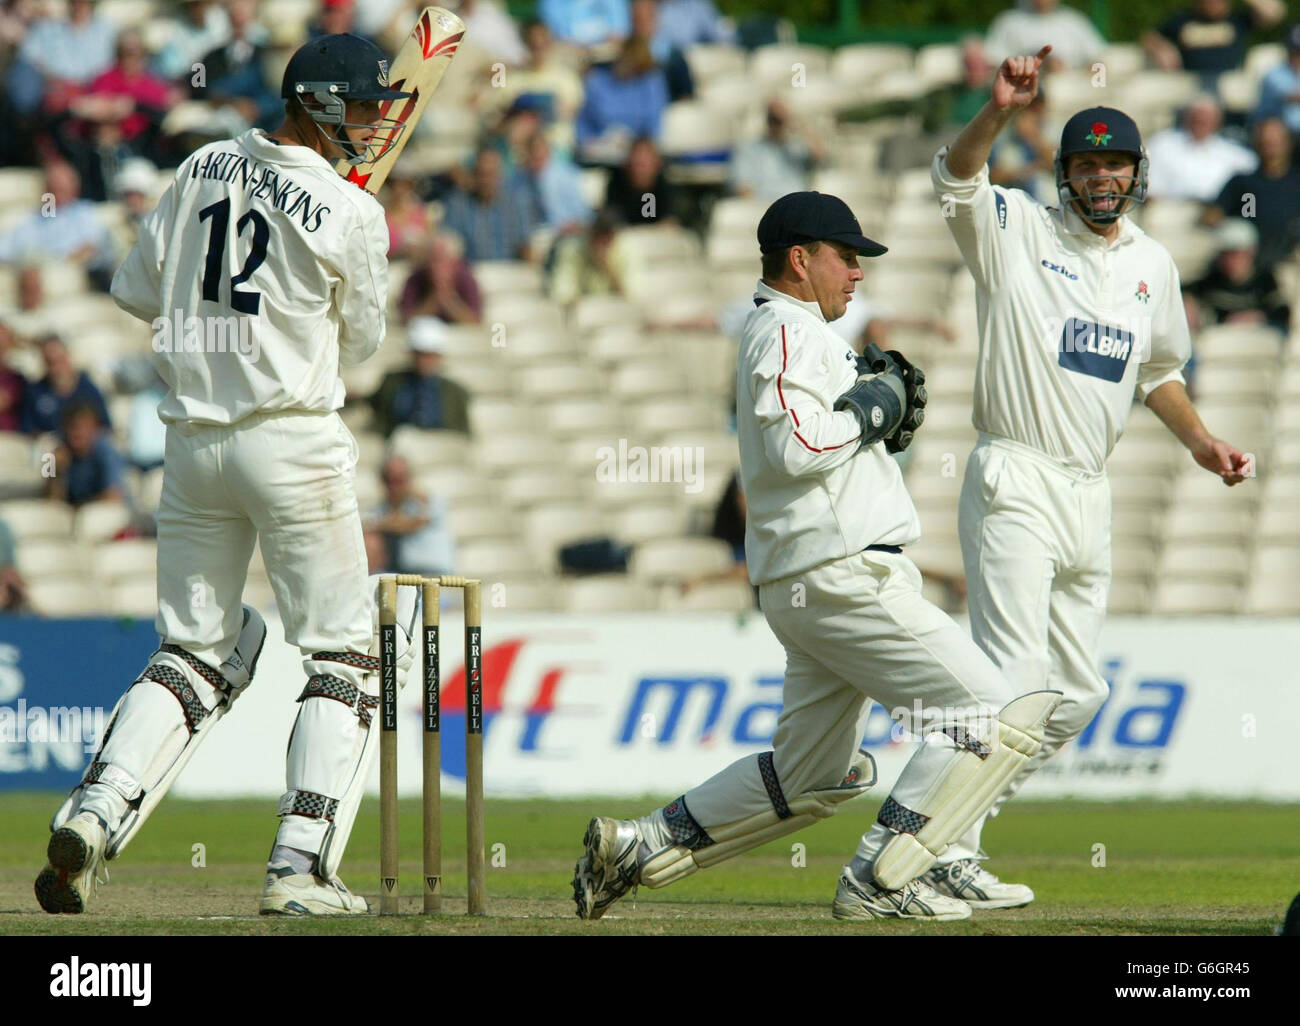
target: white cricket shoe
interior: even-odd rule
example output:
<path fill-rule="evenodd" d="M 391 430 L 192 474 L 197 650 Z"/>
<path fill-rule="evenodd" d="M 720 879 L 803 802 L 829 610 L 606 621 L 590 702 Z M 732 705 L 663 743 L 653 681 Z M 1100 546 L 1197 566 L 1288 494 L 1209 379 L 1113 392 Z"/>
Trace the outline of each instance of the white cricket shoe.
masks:
<path fill-rule="evenodd" d="M 81 812 L 53 832 L 47 848 L 47 864 L 35 880 L 35 894 L 42 908 L 50 914 L 81 914 L 99 884 L 98 873 L 103 866 L 106 834 L 97 816 L 89 812 Z M 103 882 L 108 882 L 106 868 Z"/>
<path fill-rule="evenodd" d="M 936 865 L 920 877 L 940 894 L 962 899 L 974 909 L 1005 909 L 1021 907 L 1034 902 L 1034 892 L 1027 885 L 1004 883 L 994 874 L 983 867 L 979 859 L 967 858 L 944 865 Z"/>
<path fill-rule="evenodd" d="M 328 880 L 313 874 L 297 874 L 286 861 L 268 864 L 265 889 L 259 908 L 260 915 L 313 916 L 367 914 L 369 905 L 364 898 L 353 894 L 338 880 Z"/>
<path fill-rule="evenodd" d="M 904 919 L 926 919 L 936 921 L 962 920 L 971 917 L 971 908 L 965 901 L 940 894 L 919 878 L 910 881 L 898 890 L 886 891 L 871 883 L 864 883 L 858 880 L 846 865 L 839 880 L 836 895 L 832 908 L 833 918 L 853 920 L 899 918 Z"/>
<path fill-rule="evenodd" d="M 597 817 L 591 820 L 584 836 L 585 852 L 576 863 L 573 884 L 578 918 L 598 920 L 613 903 L 640 883 L 640 869 L 636 854 L 642 840 L 637 822 Z"/>

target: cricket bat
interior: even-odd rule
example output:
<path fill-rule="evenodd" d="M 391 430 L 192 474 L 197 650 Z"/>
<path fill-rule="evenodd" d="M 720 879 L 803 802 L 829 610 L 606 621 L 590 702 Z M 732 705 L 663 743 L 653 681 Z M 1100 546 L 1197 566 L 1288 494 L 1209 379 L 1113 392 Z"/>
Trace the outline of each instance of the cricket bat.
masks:
<path fill-rule="evenodd" d="M 456 52 L 465 31 L 464 22 L 453 13 L 438 7 L 428 7 L 423 10 L 410 35 L 395 57 L 389 76 L 391 89 L 412 93 L 407 99 L 386 101 L 381 106 L 381 115 L 390 123 L 405 125 L 404 129 L 386 144 L 373 161 L 354 166 L 341 159 L 334 165 L 339 174 L 371 194 L 376 194 L 387 178 Z"/>

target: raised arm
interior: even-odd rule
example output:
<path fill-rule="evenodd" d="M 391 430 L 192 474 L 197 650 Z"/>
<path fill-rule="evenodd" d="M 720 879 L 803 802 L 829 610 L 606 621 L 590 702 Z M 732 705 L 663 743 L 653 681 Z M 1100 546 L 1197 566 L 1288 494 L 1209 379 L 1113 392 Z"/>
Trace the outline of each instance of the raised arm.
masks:
<path fill-rule="evenodd" d="M 1004 127 L 1037 96 L 1039 71 L 1052 46 L 1046 44 L 1034 57 L 1008 57 L 1002 63 L 993 82 L 991 99 L 964 128 L 950 148 L 946 159 L 948 171 L 954 178 L 971 179 L 987 164 L 993 143 Z"/>

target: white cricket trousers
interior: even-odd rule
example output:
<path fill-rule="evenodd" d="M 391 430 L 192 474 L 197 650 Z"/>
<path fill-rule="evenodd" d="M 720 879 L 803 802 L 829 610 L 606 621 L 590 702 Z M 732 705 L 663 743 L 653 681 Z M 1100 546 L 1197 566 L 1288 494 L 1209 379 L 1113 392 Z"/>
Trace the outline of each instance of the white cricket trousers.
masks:
<path fill-rule="evenodd" d="M 1039 766 L 1087 726 L 1107 697 L 1108 688 L 1097 667 L 1099 636 L 1104 620 L 1111 576 L 1110 538 L 1111 498 L 1106 475 L 1073 470 L 1033 448 L 1009 440 L 982 434 L 968 461 L 959 503 L 959 531 L 966 577 L 971 631 L 976 642 L 1008 678 L 1017 695 L 1048 688 L 1061 691 L 1064 697 L 1046 727 L 1042 749 L 1009 784 L 987 815 L 993 816 Z M 978 855 L 983 818 L 939 859 L 941 864 Z"/>
<path fill-rule="evenodd" d="M 773 761 L 781 789 L 787 798 L 841 783 L 859 747 L 873 699 L 892 712 L 904 708 L 910 717 L 918 699 L 935 728 L 970 717 L 989 723 L 1014 695 L 1011 687 L 960 626 L 922 596 L 920 572 L 904 554 L 866 551 L 760 586 L 760 603 L 768 622 L 787 652 L 782 709 L 775 732 Z M 739 760 L 685 795 L 686 807 L 704 829 L 772 809 L 756 756 Z M 906 806 L 934 779 L 935 759 L 920 760 L 924 745 L 904 770 L 895 791 Z M 856 854 L 868 864 L 892 834 L 878 823 L 865 833 Z"/>
<path fill-rule="evenodd" d="M 159 610 L 155 626 L 163 639 L 214 668 L 232 656 L 242 625 L 242 594 L 253 549 L 259 538 L 287 640 L 303 652 L 304 682 L 316 679 L 324 700 L 341 696 L 357 706 L 356 690 L 371 695 L 378 689 L 372 675 L 348 656 L 369 653 L 372 631 L 370 584 L 354 484 L 357 445 L 337 413 L 292 412 L 251 416 L 231 426 L 169 425 L 166 438 L 164 481 L 158 515 L 157 576 Z M 341 700 L 303 701 L 290 741 L 278 842 L 307 852 L 320 852 L 330 832 L 335 809 L 361 765 L 367 731 L 356 710 Z M 152 785 L 178 758 L 190 734 L 179 698 L 157 682 L 142 679 L 127 691 L 101 759 L 137 783 Z M 159 650 L 151 659 L 185 680 L 198 702 L 209 712 L 221 701 L 214 687 L 179 656 Z M 121 819 L 128 795 L 101 784 L 91 784 L 82 807 L 98 812 L 113 828 Z M 292 686 L 293 682 L 273 681 L 258 686 Z"/>
<path fill-rule="evenodd" d="M 320 651 L 368 651 L 372 639 L 367 563 L 354 483 L 358 446 L 338 414 L 297 411 L 250 416 L 231 426 L 171 425 L 167 429 L 164 483 L 158 515 L 158 633 L 214 667 L 231 655 L 241 626 L 241 597 L 254 545 L 259 540 L 288 643 L 307 655 Z"/>

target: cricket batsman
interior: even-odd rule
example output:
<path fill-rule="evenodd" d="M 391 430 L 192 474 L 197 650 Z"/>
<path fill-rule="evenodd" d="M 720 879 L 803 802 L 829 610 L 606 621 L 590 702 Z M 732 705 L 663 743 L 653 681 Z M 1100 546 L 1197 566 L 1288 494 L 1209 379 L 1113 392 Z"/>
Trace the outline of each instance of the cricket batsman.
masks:
<path fill-rule="evenodd" d="M 865 237 L 847 205 L 832 195 L 800 191 L 773 202 L 757 226 L 763 271 L 742 333 L 737 374 L 737 416 L 742 486 L 747 499 L 746 562 L 768 624 L 787 651 L 782 707 L 772 750 L 743 758 L 669 804 L 638 819 L 592 818 L 573 880 L 578 916 L 595 920 L 633 886 L 659 887 L 828 816 L 875 781 L 874 764 L 859 747 L 873 699 L 894 711 L 920 703 L 935 719 L 839 878 L 831 914 L 840 919 L 912 918 L 935 921 L 966 919 L 972 911 L 964 899 L 936 892 L 922 877 L 949 844 L 966 832 L 1034 752 L 1059 695 L 1046 689 L 1017 698 L 1010 684 L 962 628 L 922 596 L 920 574 L 904 550 L 921 536 L 918 518 L 893 454 L 906 448 L 923 419 L 925 375 L 900 353 L 868 345 L 861 355 L 832 331 L 863 275 L 858 258 L 883 255 L 886 248 Z"/>
<path fill-rule="evenodd" d="M 1055 162 L 1059 206 L 1043 206 L 1021 190 L 990 186 L 986 164 L 996 137 L 1037 95 L 1039 68 L 1052 47 L 1045 45 L 1037 55 L 1007 58 L 998 69 L 990 101 L 932 162 L 932 182 L 946 219 L 977 287 L 980 341 L 972 413 L 979 440 L 968 461 L 958 510 L 972 634 L 1020 694 L 1056 689 L 1064 696 L 1047 725 L 1042 748 L 992 805 L 993 816 L 1033 770 L 1084 729 L 1108 696 L 1097 653 L 1111 575 L 1110 494 L 1104 467 L 1137 398 L 1151 409 L 1205 469 L 1235 486 L 1250 472 L 1245 454 L 1208 431 L 1190 402 L 1181 372 L 1192 351 L 1177 271 L 1169 252 L 1132 223 L 1127 214 L 1147 197 L 1147 159 L 1135 121 L 1120 111 L 1100 106 L 1075 113 L 1065 124 Z M 925 877 L 937 891 L 985 909 L 1028 905 L 1035 895 L 1027 886 L 1001 882 L 980 864 L 982 816 Z"/>
<path fill-rule="evenodd" d="M 158 513 L 157 628 L 163 642 L 119 702 L 84 779 L 53 818 L 46 865 L 34 884 L 39 903 L 49 913 L 84 912 L 105 859 L 120 854 L 209 731 L 253 680 L 266 631 L 261 615 L 240 602 L 249 560 L 259 538 L 288 642 L 302 651 L 305 681 L 287 755 L 287 788 L 279 804 L 280 826 L 271 849 L 260 910 L 262 914 L 327 915 L 365 913 L 368 905 L 336 876 L 379 734 L 371 725 L 377 703 L 379 661 L 371 652 L 374 604 L 354 486 L 357 445 L 337 413 L 345 400 L 339 366 L 361 363 L 377 350 L 385 335 L 388 232 L 376 198 L 340 177 L 333 161 L 364 162 L 396 130 L 380 118 L 380 102 L 409 95 L 387 88 L 387 61 L 374 45 L 353 35 L 330 35 L 311 41 L 293 54 L 284 74 L 285 122 L 273 133 L 257 130 L 201 148 L 183 162 L 111 286 L 118 305 L 156 328 L 169 321 L 177 344 L 155 348 L 154 362 L 169 389 L 158 410 L 167 427 L 163 492 Z M 211 345 L 213 321 L 223 322 L 251 344 Z"/>

